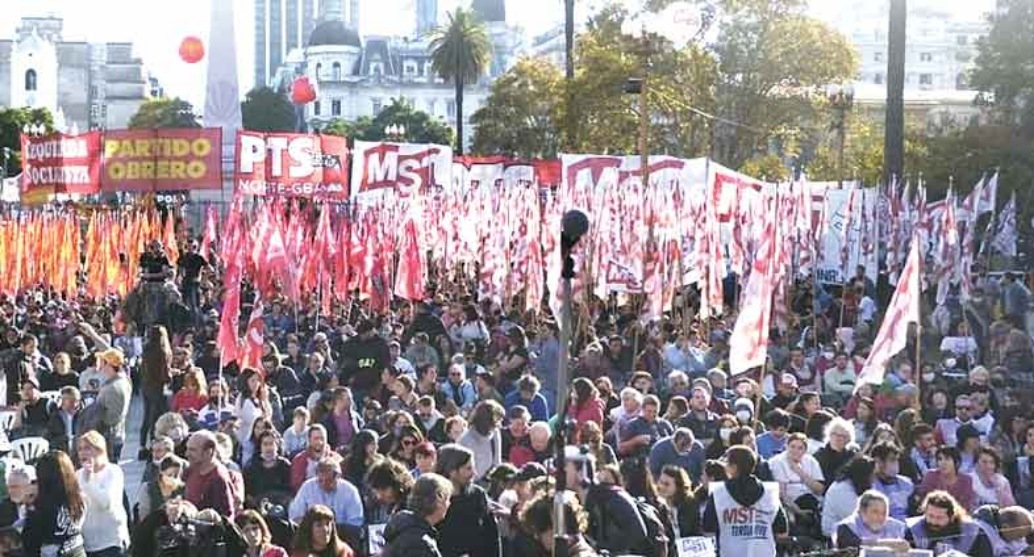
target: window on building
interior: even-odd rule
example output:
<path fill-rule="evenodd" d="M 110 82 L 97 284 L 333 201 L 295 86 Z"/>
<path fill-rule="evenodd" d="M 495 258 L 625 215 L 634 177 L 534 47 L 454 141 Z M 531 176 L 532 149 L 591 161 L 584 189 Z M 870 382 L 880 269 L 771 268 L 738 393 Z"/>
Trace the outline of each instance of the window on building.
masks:
<path fill-rule="evenodd" d="M 322 76 L 322 66 L 321 62 L 316 64 L 315 76 L 317 81 L 320 81 Z"/>
<path fill-rule="evenodd" d="M 379 76 L 383 74 L 383 64 L 380 62 L 371 63 L 371 74 L 375 76 Z"/>
<path fill-rule="evenodd" d="M 966 46 L 968 43 L 968 36 L 964 35 L 958 35 L 956 39 L 958 47 L 959 46 Z"/>
<path fill-rule="evenodd" d="M 383 107 L 381 99 L 375 98 L 371 100 L 372 104 L 372 108 L 373 116 L 377 116 L 381 112 Z"/>
<path fill-rule="evenodd" d="M 316 100 L 313 104 L 314 115 L 319 116 L 321 113 L 321 105 L 320 101 Z"/>
<path fill-rule="evenodd" d="M 932 53 L 924 52 L 925 53 L 920 53 L 920 61 L 923 62 L 932 62 L 933 60 L 933 55 Z"/>
<path fill-rule="evenodd" d="M 448 100 L 447 103 L 447 117 L 450 119 L 454 119 L 456 116 L 456 105 L 454 100 Z"/>
<path fill-rule="evenodd" d="M 26 91 L 37 91 L 37 74 L 34 69 L 30 69 L 25 72 L 24 85 Z"/>
<path fill-rule="evenodd" d="M 332 116 L 341 116 L 341 101 L 337 99 L 332 100 L 332 105 L 331 110 Z"/>
<path fill-rule="evenodd" d="M 958 73 L 956 79 L 956 84 L 955 82 L 956 89 L 960 90 L 964 90 L 967 88 L 967 84 L 966 77 L 965 73 Z"/>
<path fill-rule="evenodd" d="M 883 52 L 875 52 L 873 56 L 874 61 L 877 62 L 882 62 L 884 58 L 883 57 Z"/>
<path fill-rule="evenodd" d="M 436 109 L 436 103 L 435 99 L 430 99 L 426 101 L 426 110 L 429 115 L 434 116 Z"/>
<path fill-rule="evenodd" d="M 337 81 L 341 81 L 342 74 L 341 73 L 341 64 L 338 62 L 334 62 L 332 66 L 332 80 L 336 82 Z"/>
<path fill-rule="evenodd" d="M 884 74 L 882 73 L 876 73 L 874 76 L 874 83 L 877 84 L 883 84 L 884 82 Z"/>
<path fill-rule="evenodd" d="M 933 74 L 924 73 L 919 75 L 919 85 L 933 85 Z"/>

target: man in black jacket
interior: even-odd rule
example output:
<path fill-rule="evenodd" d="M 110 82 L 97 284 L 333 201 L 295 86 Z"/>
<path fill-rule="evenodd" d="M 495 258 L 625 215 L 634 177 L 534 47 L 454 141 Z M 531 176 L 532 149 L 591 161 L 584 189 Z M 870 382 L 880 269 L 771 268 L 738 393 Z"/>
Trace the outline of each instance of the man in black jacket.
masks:
<path fill-rule="evenodd" d="M 342 384 L 351 387 L 356 402 L 361 403 L 367 395 L 377 392 L 381 385 L 381 375 L 383 371 L 390 363 L 390 352 L 387 342 L 375 332 L 375 324 L 369 320 L 365 320 L 357 326 L 357 335 L 345 342 L 342 348 L 338 371 Z"/>
<path fill-rule="evenodd" d="M 443 557 L 435 540 L 437 533 L 434 527 L 443 521 L 449 511 L 453 488 L 452 482 L 438 474 L 428 473 L 417 479 L 410 493 L 408 500 L 409 510 L 403 510 L 393 515 L 385 528 L 383 536 L 384 547 L 380 557 Z M 376 544 L 371 543 L 370 554 L 376 554 Z"/>
<path fill-rule="evenodd" d="M 474 473 L 474 454 L 467 448 L 454 444 L 446 444 L 439 449 L 436 468 L 436 472 L 452 482 L 453 491 L 448 512 L 439 527 L 439 548 L 443 557 L 501 557 L 501 544 L 498 528 L 486 492 L 479 486 L 473 484 Z"/>
<path fill-rule="evenodd" d="M 574 490 L 589 515 L 588 537 L 595 542 L 595 546 L 599 551 L 608 550 L 612 555 L 633 554 L 648 544 L 648 535 L 647 528 L 640 515 L 634 499 L 620 486 L 595 484 L 595 459 L 586 449 L 568 446 L 565 453 L 567 487 Z"/>

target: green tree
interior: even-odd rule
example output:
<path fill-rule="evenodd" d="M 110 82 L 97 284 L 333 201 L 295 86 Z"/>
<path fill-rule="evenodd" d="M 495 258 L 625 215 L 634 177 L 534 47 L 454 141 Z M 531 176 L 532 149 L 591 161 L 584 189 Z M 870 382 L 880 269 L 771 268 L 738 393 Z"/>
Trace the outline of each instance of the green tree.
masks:
<path fill-rule="evenodd" d="M 4 162 L 6 152 L 6 163 L 8 175 L 17 175 L 20 171 L 21 134 L 25 125 L 38 124 L 43 125 L 49 132 L 54 130 L 53 116 L 46 108 L 26 108 L 0 108 L 0 167 Z M 0 174 L 4 173 L 0 169 Z"/>
<path fill-rule="evenodd" d="M 505 155 L 523 158 L 553 158 L 559 149 L 563 119 L 563 104 L 555 101 L 563 97 L 565 89 L 563 74 L 556 66 L 542 59 L 522 58 L 513 67 L 494 81 L 490 94 L 483 106 L 472 115 L 471 122 L 475 127 L 472 143 L 473 152 L 485 155 Z"/>
<path fill-rule="evenodd" d="M 880 184 L 883 178 L 884 130 L 882 123 L 861 117 L 848 117 L 844 157 L 843 180 L 859 180 L 863 185 L 871 187 Z M 805 161 L 805 170 L 808 178 L 820 181 L 836 181 L 841 177 L 838 171 L 838 160 L 839 139 L 835 130 L 830 130 L 814 150 L 814 155 Z M 920 122 L 907 121 L 906 125 L 905 140 L 905 167 L 913 172 L 917 178 L 918 173 L 929 166 L 928 140 Z"/>
<path fill-rule="evenodd" d="M 177 98 L 162 98 L 147 101 L 143 103 L 129 121 L 128 128 L 135 129 L 170 128 L 196 128 L 201 127 L 198 116 L 195 112 L 194 107 L 187 101 Z"/>
<path fill-rule="evenodd" d="M 642 104 L 639 95 L 624 93 L 630 78 L 647 78 L 648 146 L 650 152 L 689 157 L 706 154 L 711 120 L 705 116 L 713 112 L 715 105 L 713 90 L 717 67 L 715 59 L 704 49 L 694 46 L 679 50 L 662 37 L 652 34 L 640 39 L 622 33 L 621 28 L 629 13 L 615 4 L 603 10 L 591 20 L 585 33 L 579 36 L 576 48 L 576 72 L 571 95 L 576 127 L 571 149 L 576 152 L 615 153 L 635 154 L 639 152 L 640 118 Z"/>
<path fill-rule="evenodd" d="M 410 103 L 393 98 L 391 103 L 372 119 L 364 116 L 353 122 L 349 122 L 339 119 L 332 120 L 322 131 L 325 133 L 344 136 L 354 139 L 369 141 L 380 141 L 388 139 L 384 132 L 386 127 L 393 124 L 403 126 L 405 130 L 404 140 L 408 142 L 448 145 L 453 141 L 452 131 L 443 121 L 435 119 L 425 112 L 415 109 Z"/>
<path fill-rule="evenodd" d="M 257 87 L 248 92 L 245 99 L 241 104 L 242 118 L 244 128 L 252 131 L 269 132 L 293 132 L 296 127 L 296 116 L 294 107 L 285 96 L 267 87 Z"/>
<path fill-rule="evenodd" d="M 449 14 L 447 23 L 436 29 L 432 34 L 430 51 L 433 70 L 444 79 L 453 81 L 455 91 L 456 117 L 456 153 L 462 155 L 464 148 L 463 121 L 463 95 L 465 85 L 476 82 L 485 72 L 489 65 L 491 56 L 491 45 L 486 28 L 471 11 L 458 8 Z"/>
<path fill-rule="evenodd" d="M 772 152 L 767 154 L 758 154 L 744 162 L 740 168 L 740 172 L 753 177 L 772 182 L 779 182 L 787 180 L 790 174 L 790 169 L 780 157 Z"/>
<path fill-rule="evenodd" d="M 718 104 L 718 115 L 725 120 L 715 126 L 713 156 L 724 164 L 737 167 L 756 152 L 767 152 L 774 143 L 793 142 L 810 123 L 819 120 L 817 111 L 821 105 L 819 92 L 826 84 L 848 80 L 855 75 L 857 63 L 855 51 L 845 37 L 827 25 L 804 14 L 805 2 L 797 0 L 723 0 L 722 7 L 725 23 L 721 28 L 713 51 L 718 61 L 718 78 L 715 97 Z"/>
<path fill-rule="evenodd" d="M 976 67 L 970 75 L 970 84 L 982 92 L 982 101 L 991 105 L 1002 124 L 1019 126 L 1017 130 L 1027 138 L 1034 137 L 1034 49 L 1034 4 L 1029 0 L 999 0 L 999 11 L 989 16 L 991 27 L 987 36 L 980 41 Z"/>

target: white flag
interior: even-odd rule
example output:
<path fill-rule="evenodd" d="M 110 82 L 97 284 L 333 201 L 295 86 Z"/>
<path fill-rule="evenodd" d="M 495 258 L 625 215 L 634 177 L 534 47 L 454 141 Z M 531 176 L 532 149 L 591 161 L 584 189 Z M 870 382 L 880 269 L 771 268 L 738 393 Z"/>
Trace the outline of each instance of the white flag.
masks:
<path fill-rule="evenodd" d="M 765 201 L 769 208 L 764 217 L 765 226 L 756 255 L 752 263 L 751 271 L 742 295 L 742 307 L 734 326 L 730 341 L 730 355 L 729 359 L 730 373 L 736 375 L 764 365 L 766 360 L 773 300 L 776 259 L 776 238 L 775 227 L 777 220 L 777 195 L 773 195 Z"/>
<path fill-rule="evenodd" d="M 1016 198 L 1014 192 L 1009 201 L 1000 213 L 998 227 L 994 238 L 992 242 L 992 247 L 1004 255 L 1014 257 L 1017 255 Z"/>
<path fill-rule="evenodd" d="M 875 340 L 869 356 L 857 381 L 856 388 L 864 384 L 882 384 L 886 367 L 891 358 L 907 346 L 908 325 L 913 322 L 918 323 L 920 318 L 920 258 L 919 243 L 914 236 L 906 263 Z"/>

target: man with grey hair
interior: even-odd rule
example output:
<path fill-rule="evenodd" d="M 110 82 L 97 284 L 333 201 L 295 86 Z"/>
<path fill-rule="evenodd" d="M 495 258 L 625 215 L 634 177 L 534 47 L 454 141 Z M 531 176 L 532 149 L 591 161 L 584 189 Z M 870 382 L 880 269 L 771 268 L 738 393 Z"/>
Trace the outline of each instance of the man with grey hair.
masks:
<path fill-rule="evenodd" d="M 435 539 L 437 534 L 434 527 L 444 520 L 450 508 L 450 503 L 453 492 L 453 483 L 439 474 L 427 473 L 416 480 L 408 499 L 408 510 L 401 511 L 392 516 L 384 530 L 384 547 L 381 557 L 442 557 Z"/>
<path fill-rule="evenodd" d="M 493 557 L 498 557 L 501 553 L 501 543 L 497 524 L 486 493 L 481 487 L 473 483 L 474 473 L 474 453 L 459 444 L 446 444 L 439 449 L 436 472 L 451 481 L 453 490 L 449 509 L 439 528 L 440 534 L 438 539 L 441 553 L 444 557 L 458 557 L 462 555 Z"/>
<path fill-rule="evenodd" d="M 299 522 L 310 508 L 316 505 L 324 505 L 333 511 L 338 525 L 356 533 L 364 524 L 364 511 L 362 499 L 357 488 L 347 480 L 341 478 L 340 459 L 335 456 L 324 456 L 316 463 L 316 477 L 306 480 L 298 491 L 288 510 L 288 516 L 292 521 Z"/>

